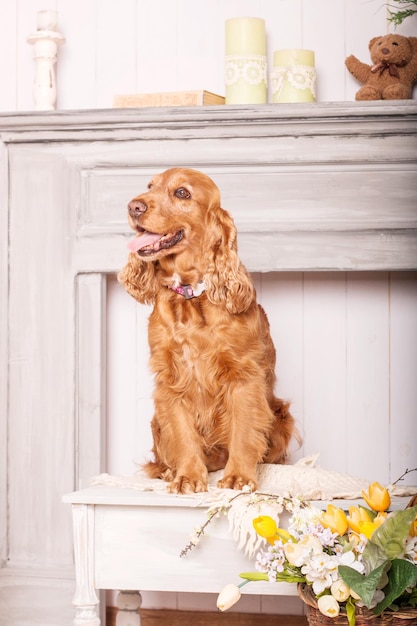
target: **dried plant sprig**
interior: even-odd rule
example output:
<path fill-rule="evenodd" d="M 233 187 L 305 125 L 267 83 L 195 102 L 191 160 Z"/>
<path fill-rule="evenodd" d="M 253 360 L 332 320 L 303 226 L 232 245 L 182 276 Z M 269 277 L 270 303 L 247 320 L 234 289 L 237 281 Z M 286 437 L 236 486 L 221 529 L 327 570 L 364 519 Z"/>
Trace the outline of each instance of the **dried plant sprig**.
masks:
<path fill-rule="evenodd" d="M 412 472 L 417 471 L 417 466 L 416 468 L 410 469 L 407 468 L 401 476 L 395 481 L 391 484 L 393 485 L 397 484 L 399 482 L 404 479 L 405 476 Z"/>
<path fill-rule="evenodd" d="M 224 503 L 214 507 L 208 509 L 207 514 L 208 518 L 201 526 L 194 530 L 194 534 L 191 539 L 189 543 L 182 549 L 180 553 L 180 557 L 183 557 L 197 545 L 201 537 L 210 523 L 223 512 L 225 514 L 233 501 L 242 495 L 245 495 L 245 492 L 240 492 L 234 496 Z"/>
<path fill-rule="evenodd" d="M 204 534 L 208 526 L 212 523 L 214 519 L 219 517 L 221 513 L 226 515 L 232 504 L 236 499 L 242 496 L 251 496 L 247 504 L 253 506 L 261 502 L 273 501 L 283 505 L 291 513 L 295 507 L 303 508 L 309 505 L 300 498 L 285 496 L 280 496 L 275 494 L 259 492 L 258 491 L 252 492 L 243 490 L 230 498 L 225 502 L 213 507 L 209 508 L 207 512 L 207 519 L 200 527 L 196 528 L 189 542 L 180 552 L 180 557 L 184 556 L 198 545 L 201 538 Z"/>

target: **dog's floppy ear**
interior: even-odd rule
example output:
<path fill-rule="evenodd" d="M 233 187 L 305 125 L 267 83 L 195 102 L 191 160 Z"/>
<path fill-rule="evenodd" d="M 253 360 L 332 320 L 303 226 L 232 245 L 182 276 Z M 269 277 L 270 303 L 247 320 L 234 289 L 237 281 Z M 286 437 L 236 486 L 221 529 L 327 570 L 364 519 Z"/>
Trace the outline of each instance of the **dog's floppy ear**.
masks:
<path fill-rule="evenodd" d="M 117 277 L 118 281 L 122 284 L 128 293 L 139 302 L 145 304 L 153 304 L 157 293 L 160 288 L 160 284 L 157 275 L 157 269 L 155 264 L 151 262 L 146 262 L 141 260 L 137 253 L 129 253 L 128 261 L 124 268 L 120 271 Z"/>
<path fill-rule="evenodd" d="M 225 305 L 229 313 L 236 314 L 245 312 L 253 301 L 255 297 L 255 291 L 251 280 L 246 269 L 240 261 L 237 251 L 237 234 L 235 225 L 229 213 L 221 208 L 217 208 L 211 212 L 211 218 L 210 231 L 213 235 L 210 247 L 208 268 L 204 278 L 207 296 L 211 303 Z"/>

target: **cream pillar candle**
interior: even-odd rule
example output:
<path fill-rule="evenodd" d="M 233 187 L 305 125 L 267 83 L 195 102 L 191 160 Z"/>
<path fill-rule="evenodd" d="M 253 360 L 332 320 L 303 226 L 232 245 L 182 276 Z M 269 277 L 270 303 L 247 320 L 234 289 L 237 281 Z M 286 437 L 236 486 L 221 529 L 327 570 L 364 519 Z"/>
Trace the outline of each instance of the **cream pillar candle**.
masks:
<path fill-rule="evenodd" d="M 241 17 L 226 20 L 225 30 L 226 42 L 225 74 L 226 96 L 226 104 L 254 104 L 267 102 L 267 67 L 265 22 L 262 18 Z"/>
<path fill-rule="evenodd" d="M 315 102 L 315 85 L 316 75 L 314 65 L 315 59 L 313 51 L 301 49 L 286 49 L 274 51 L 274 65 L 271 75 L 271 82 L 273 97 L 273 102 Z"/>
<path fill-rule="evenodd" d="M 37 12 L 37 31 L 55 31 L 57 27 L 57 12 L 52 10 L 42 10 Z"/>
<path fill-rule="evenodd" d="M 58 45 L 64 43 L 65 39 L 61 33 L 57 32 L 57 12 L 49 10 L 47 11 L 39 11 L 37 14 L 37 31 L 27 38 L 28 43 L 33 44 L 33 54 L 35 62 L 35 74 L 33 86 L 33 96 L 36 110 L 51 110 L 55 109 L 56 97 L 56 87 L 55 70 L 54 66 L 56 62 Z"/>

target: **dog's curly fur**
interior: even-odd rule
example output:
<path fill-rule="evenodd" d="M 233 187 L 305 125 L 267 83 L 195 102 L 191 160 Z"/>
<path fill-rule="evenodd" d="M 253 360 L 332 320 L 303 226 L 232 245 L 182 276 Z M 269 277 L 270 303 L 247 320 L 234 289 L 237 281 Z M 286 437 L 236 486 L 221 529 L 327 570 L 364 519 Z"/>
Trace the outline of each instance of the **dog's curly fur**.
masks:
<path fill-rule="evenodd" d="M 148 232 L 152 234 L 150 243 L 135 246 L 117 279 L 139 303 L 154 304 L 149 323 L 150 364 L 155 377 L 154 405 L 155 413 L 152 422 L 154 460 L 145 466 L 148 475 L 170 481 L 169 490 L 175 494 L 207 491 L 208 472 L 224 468 L 224 476 L 219 482 L 219 487 L 240 489 L 246 485 L 256 490 L 256 467 L 259 462 L 274 463 L 284 462 L 291 436 L 298 437 L 288 404 L 274 396 L 275 372 L 275 353 L 265 312 L 256 301 L 256 294 L 250 276 L 238 257 L 236 228 L 230 214 L 221 208 L 219 189 L 209 177 L 193 169 L 172 168 L 154 177 L 146 191 L 129 202 L 128 222 L 145 243 Z M 206 289 L 200 296 L 188 299 L 173 290 L 180 285 L 191 285 L 195 291 L 203 280 Z"/>

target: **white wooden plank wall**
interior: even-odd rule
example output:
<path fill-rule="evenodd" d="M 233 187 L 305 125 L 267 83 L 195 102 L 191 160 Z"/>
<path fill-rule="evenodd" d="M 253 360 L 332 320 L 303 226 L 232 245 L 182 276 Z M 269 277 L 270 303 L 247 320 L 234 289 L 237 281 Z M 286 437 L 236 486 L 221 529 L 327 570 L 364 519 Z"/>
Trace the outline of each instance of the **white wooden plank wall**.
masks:
<path fill-rule="evenodd" d="M 344 58 L 352 53 L 365 62 L 369 62 L 368 42 L 373 37 L 395 29 L 386 22 L 386 1 L 380 0 L 240 0 L 70 0 L 2 0 L 0 27 L 0 111 L 33 110 L 32 85 L 34 70 L 32 47 L 26 41 L 27 36 L 36 30 L 36 14 L 38 10 L 53 9 L 59 13 L 59 29 L 66 38 L 66 43 L 59 48 L 57 70 L 57 107 L 61 109 L 110 108 L 115 94 L 178 90 L 204 89 L 224 95 L 223 69 L 224 65 L 224 23 L 227 18 L 245 15 L 263 17 L 266 22 L 269 70 L 271 69 L 274 50 L 290 47 L 304 47 L 315 51 L 317 76 L 317 100 L 322 101 L 336 101 L 353 100 L 359 85 L 344 68 Z M 417 15 L 396 29 L 399 34 L 417 35 Z"/>

